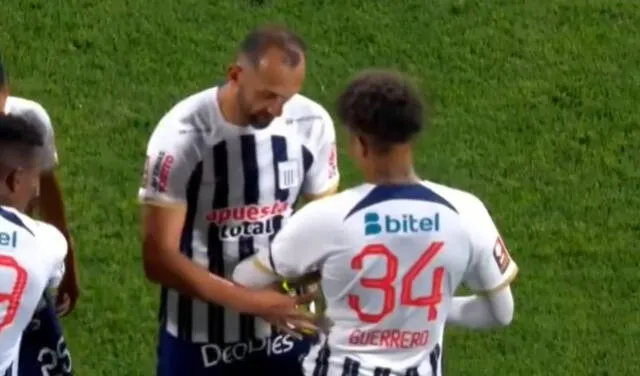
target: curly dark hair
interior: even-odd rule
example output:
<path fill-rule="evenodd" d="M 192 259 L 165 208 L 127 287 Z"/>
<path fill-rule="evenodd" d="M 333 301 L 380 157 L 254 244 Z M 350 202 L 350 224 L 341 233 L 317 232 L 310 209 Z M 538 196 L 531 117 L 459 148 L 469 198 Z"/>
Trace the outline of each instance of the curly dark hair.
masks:
<path fill-rule="evenodd" d="M 369 70 L 360 73 L 352 79 L 339 96 L 337 102 L 337 115 L 344 125 L 351 131 L 368 138 L 378 152 L 385 153 L 394 145 L 409 143 L 420 132 L 425 122 L 425 106 L 418 91 L 405 76 L 397 72 L 389 70 Z"/>

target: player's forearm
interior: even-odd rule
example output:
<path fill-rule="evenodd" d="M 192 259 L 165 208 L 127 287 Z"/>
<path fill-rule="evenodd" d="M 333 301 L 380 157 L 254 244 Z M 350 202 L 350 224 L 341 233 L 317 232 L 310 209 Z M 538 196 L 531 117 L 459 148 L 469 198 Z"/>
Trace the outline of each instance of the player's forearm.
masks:
<path fill-rule="evenodd" d="M 48 172 L 43 174 L 40 180 L 40 196 L 38 203 L 37 209 L 40 216 L 43 221 L 51 224 L 61 231 L 67 240 L 69 240 L 69 232 L 66 217 L 61 188 L 54 172 Z"/>
<path fill-rule="evenodd" d="M 514 311 L 514 303 L 509 287 L 488 297 L 477 295 L 462 297 L 454 297 L 447 317 L 447 323 L 472 329 L 487 329 L 502 326 L 506 326 L 510 324 L 512 320 Z"/>

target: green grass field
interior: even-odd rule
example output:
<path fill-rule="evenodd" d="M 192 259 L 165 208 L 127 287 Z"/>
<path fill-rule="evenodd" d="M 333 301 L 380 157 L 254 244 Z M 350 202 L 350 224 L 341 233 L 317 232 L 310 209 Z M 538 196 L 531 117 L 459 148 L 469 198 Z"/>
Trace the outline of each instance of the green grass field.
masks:
<path fill-rule="evenodd" d="M 144 281 L 140 256 L 136 197 L 148 136 L 161 116 L 179 99 L 209 86 L 223 75 L 237 42 L 250 27 L 265 21 L 282 21 L 299 31 L 310 42 L 309 73 L 304 92 L 332 109 L 335 95 L 351 74 L 364 67 L 395 67 L 411 73 L 431 93 L 436 110 L 435 122 L 420 144 L 417 159 L 421 176 L 476 192 L 488 205 L 522 271 L 515 287 L 517 311 L 513 326 L 495 333 L 450 330 L 444 343 L 448 375 L 640 375 L 640 138 L 640 3 L 632 0 L 493 0 L 315 1 L 267 0 L 261 6 L 245 0 L 196 1 L 192 0 L 4 0 L 0 8 L 0 41 L 15 94 L 38 100 L 47 108 L 56 125 L 63 183 L 81 268 L 82 296 L 76 311 L 64 322 L 77 376 L 129 376 L 154 374 L 158 289 Z M 343 151 L 341 162 L 344 187 L 360 179 Z"/>

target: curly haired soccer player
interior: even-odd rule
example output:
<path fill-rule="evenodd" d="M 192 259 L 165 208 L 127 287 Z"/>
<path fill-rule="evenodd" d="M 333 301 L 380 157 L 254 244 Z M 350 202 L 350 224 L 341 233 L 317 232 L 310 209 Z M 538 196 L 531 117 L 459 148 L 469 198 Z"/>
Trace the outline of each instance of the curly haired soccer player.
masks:
<path fill-rule="evenodd" d="M 425 124 L 423 104 L 418 93 L 409 82 L 397 73 L 386 71 L 367 71 L 354 78 L 338 98 L 338 114 L 350 135 L 351 152 L 364 177 L 365 183 L 303 207 L 277 235 L 270 246 L 261 247 L 256 256 L 241 263 L 234 272 L 234 281 L 250 287 L 267 286 L 283 278 L 293 279 L 319 271 L 326 302 L 326 316 L 333 326 L 304 360 L 304 370 L 308 376 L 343 376 L 372 375 L 441 376 L 442 342 L 445 322 L 475 328 L 508 325 L 512 318 L 514 306 L 510 285 L 518 270 L 484 204 L 472 194 L 419 178 L 414 171 L 412 144 Z M 462 282 L 479 293 L 466 297 L 454 297 L 454 292 Z"/>

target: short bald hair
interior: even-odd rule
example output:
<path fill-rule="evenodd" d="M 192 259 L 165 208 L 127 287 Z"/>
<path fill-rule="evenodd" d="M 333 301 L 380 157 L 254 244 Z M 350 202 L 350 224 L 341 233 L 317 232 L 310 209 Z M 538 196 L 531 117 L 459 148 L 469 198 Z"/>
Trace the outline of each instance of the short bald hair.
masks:
<path fill-rule="evenodd" d="M 239 55 L 246 58 L 254 67 L 257 66 L 264 54 L 271 48 L 276 48 L 285 53 L 285 64 L 291 67 L 297 67 L 300 63 L 304 54 L 306 54 L 306 44 L 302 38 L 294 32 L 281 25 L 265 25 L 254 29 L 245 36 L 239 47 L 238 52 Z"/>

